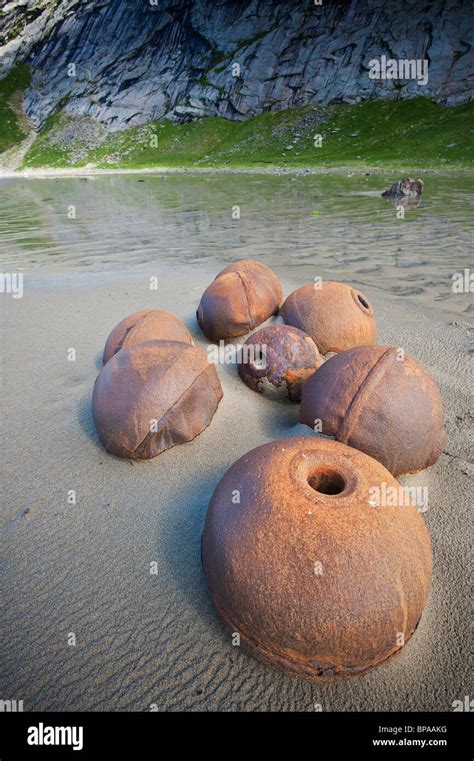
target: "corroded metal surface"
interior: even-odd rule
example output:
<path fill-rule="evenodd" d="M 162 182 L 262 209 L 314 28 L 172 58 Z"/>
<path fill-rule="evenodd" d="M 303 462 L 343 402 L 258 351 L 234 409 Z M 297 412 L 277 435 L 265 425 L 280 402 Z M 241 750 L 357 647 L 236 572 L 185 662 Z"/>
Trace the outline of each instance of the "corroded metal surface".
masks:
<path fill-rule="evenodd" d="M 202 297 L 196 315 L 201 330 L 211 340 L 220 340 L 244 335 L 277 312 L 282 299 L 282 290 L 279 281 L 270 268 L 260 262 L 252 260 L 241 260 L 224 268 L 207 288 Z"/>
<path fill-rule="evenodd" d="M 373 310 L 368 300 L 360 291 L 342 283 L 324 282 L 320 285 L 310 284 L 300 287 L 291 293 L 280 308 L 280 313 L 285 323 L 297 327 L 306 332 L 312 337 L 321 353 L 338 352 L 357 346 L 373 343 L 376 335 L 376 325 Z"/>
<path fill-rule="evenodd" d="M 175 445 L 192 440 L 208 426 L 223 395 L 215 367 L 208 362 L 206 354 L 196 347 L 178 341 L 149 341 L 120 350 L 104 365 L 95 382 L 92 405 L 94 421 L 101 440 L 107 450 L 115 455 L 132 459 L 148 459 Z"/>
<path fill-rule="evenodd" d="M 242 357 L 238 364 L 238 372 L 243 381 L 251 388 L 257 391 L 263 391 L 265 379 L 275 387 L 286 386 L 289 395 L 292 400 L 297 401 L 301 398 L 301 387 L 304 382 L 321 364 L 321 358 L 314 342 L 308 335 L 299 329 L 284 325 L 271 325 L 257 331 L 248 338 L 242 348 Z"/>
<path fill-rule="evenodd" d="M 415 472 L 434 464 L 443 450 L 446 438 L 444 423 L 444 405 L 436 384 L 425 368 L 409 356 L 401 355 L 398 349 L 381 346 L 365 346 L 349 350 L 330 358 L 306 382 L 303 389 L 299 420 L 313 428 L 316 420 L 322 420 L 322 432 L 364 452 L 378 460 L 394 475 Z"/>
<path fill-rule="evenodd" d="M 171 313 L 161 310 L 142 310 L 126 317 L 117 324 L 110 334 L 106 342 L 103 357 L 104 365 L 118 351 L 129 346 L 151 340 L 163 340 L 182 341 L 192 345 L 192 336 L 182 321 Z"/>
<path fill-rule="evenodd" d="M 266 444 L 247 453 L 228 470 L 214 492 L 208 508 L 202 540 L 202 560 L 207 583 L 215 608 L 228 628 L 253 655 L 287 671 L 309 679 L 349 676 L 362 673 L 396 653 L 415 631 L 429 592 L 432 560 L 430 538 L 421 515 L 408 498 L 403 507 L 372 506 L 371 497 L 374 487 L 402 488 L 382 465 L 364 454 L 339 443 L 314 437 L 296 437 Z"/>

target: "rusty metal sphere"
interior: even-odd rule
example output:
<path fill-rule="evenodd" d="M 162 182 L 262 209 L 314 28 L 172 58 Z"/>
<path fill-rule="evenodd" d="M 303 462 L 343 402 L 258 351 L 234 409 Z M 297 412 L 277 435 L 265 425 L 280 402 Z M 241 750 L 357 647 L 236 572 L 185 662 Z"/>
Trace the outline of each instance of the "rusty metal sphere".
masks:
<path fill-rule="evenodd" d="M 345 284 L 334 282 L 324 282 L 320 285 L 310 284 L 300 287 L 291 293 L 280 308 L 280 313 L 285 323 L 302 329 L 312 337 L 321 353 L 338 352 L 357 346 L 374 343 L 376 333 L 376 326 L 373 309 L 368 300 L 360 291 Z"/>
<path fill-rule="evenodd" d="M 296 437 L 265 444 L 247 453 L 228 470 L 214 492 L 208 508 L 202 540 L 202 560 L 206 580 L 215 609 L 232 634 L 239 634 L 241 643 L 256 657 L 294 674 L 311 679 L 361 674 L 396 653 L 415 631 L 424 608 L 430 585 L 432 559 L 430 538 L 420 513 L 387 470 L 372 458 L 337 442 L 314 437 Z M 373 493 L 379 487 L 403 492 L 403 506 L 374 506 Z"/>
<path fill-rule="evenodd" d="M 246 340 L 241 349 L 238 370 L 240 376 L 247 386 L 256 391 L 263 391 L 266 380 L 275 388 L 286 386 L 289 395 L 292 400 L 297 401 L 301 398 L 301 387 L 304 382 L 320 365 L 322 361 L 317 348 L 312 338 L 299 329 L 284 325 L 271 325 L 260 329 L 254 333 Z"/>
<path fill-rule="evenodd" d="M 192 336 L 182 321 L 171 313 L 161 310 L 142 310 L 126 317 L 117 324 L 107 339 L 103 355 L 103 363 L 106 364 L 112 356 L 122 349 L 149 340 L 163 340 L 182 341 L 192 345 Z"/>
<path fill-rule="evenodd" d="M 426 369 L 411 357 L 401 354 L 399 349 L 382 346 L 365 346 L 352 349 L 332 357 L 321 366 L 304 384 L 300 412 L 300 421 L 313 428 L 319 419 L 322 423 L 322 432 L 364 452 L 381 462 L 394 475 L 416 472 L 434 464 L 443 450 L 446 438 L 444 423 L 444 405 L 436 384 Z"/>
<path fill-rule="evenodd" d="M 223 269 L 206 289 L 202 297 L 196 314 L 198 323 L 203 333 L 212 341 L 236 337 L 246 334 L 277 312 L 282 299 L 281 285 L 272 270 L 263 263 L 251 259 L 238 261 Z"/>
<path fill-rule="evenodd" d="M 95 382 L 92 405 L 94 422 L 100 438 L 106 449 L 112 454 L 132 459 L 149 459 L 178 444 L 192 440 L 208 426 L 223 395 L 215 366 L 208 362 L 206 354 L 199 349 L 182 342 L 157 340 L 134 345 L 119 351 L 104 365 Z"/>

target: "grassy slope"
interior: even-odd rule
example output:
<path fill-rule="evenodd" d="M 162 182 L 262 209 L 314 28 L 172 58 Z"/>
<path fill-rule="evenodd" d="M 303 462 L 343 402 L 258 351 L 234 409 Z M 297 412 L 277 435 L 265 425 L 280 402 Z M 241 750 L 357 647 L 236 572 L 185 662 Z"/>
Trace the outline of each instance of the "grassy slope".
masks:
<path fill-rule="evenodd" d="M 232 122 L 216 117 L 177 126 L 165 120 L 108 135 L 100 145 L 87 153 L 87 158 L 74 159 L 74 144 L 52 145 L 51 138 L 72 118 L 61 114 L 51 117 L 25 157 L 24 167 L 54 166 L 58 167 L 79 166 L 92 163 L 100 167 L 142 168 L 149 167 L 226 167 L 233 168 L 282 167 L 309 168 L 343 166 L 419 167 L 472 166 L 474 157 L 473 125 L 474 103 L 468 103 L 457 107 L 447 108 L 420 97 L 411 100 L 369 101 L 350 106 L 345 104 L 328 107 L 313 106 L 264 114 L 241 122 Z M 322 148 L 314 147 L 314 134 L 323 135 Z"/>
<path fill-rule="evenodd" d="M 12 68 L 7 77 L 0 81 L 0 153 L 17 144 L 26 137 L 27 133 L 22 125 L 22 121 L 20 116 L 21 110 L 20 97 L 21 99 L 21 92 L 30 84 L 30 73 L 29 68 L 25 63 Z"/>

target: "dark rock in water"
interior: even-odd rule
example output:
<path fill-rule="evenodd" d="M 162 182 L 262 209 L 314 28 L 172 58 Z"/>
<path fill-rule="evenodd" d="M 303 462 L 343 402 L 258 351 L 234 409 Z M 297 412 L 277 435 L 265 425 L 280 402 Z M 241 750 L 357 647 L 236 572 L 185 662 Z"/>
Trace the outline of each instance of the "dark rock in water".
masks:
<path fill-rule="evenodd" d="M 383 197 L 390 198 L 401 198 L 406 197 L 415 198 L 421 196 L 424 185 L 423 181 L 419 179 L 416 180 L 409 177 L 401 180 L 395 183 L 386 191 L 382 195 Z"/>

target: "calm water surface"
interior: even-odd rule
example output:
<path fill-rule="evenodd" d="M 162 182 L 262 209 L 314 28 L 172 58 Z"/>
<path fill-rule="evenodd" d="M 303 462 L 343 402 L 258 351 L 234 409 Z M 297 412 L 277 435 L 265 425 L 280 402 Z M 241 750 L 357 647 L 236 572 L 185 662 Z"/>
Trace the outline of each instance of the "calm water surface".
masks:
<path fill-rule="evenodd" d="M 418 207 L 405 209 L 405 219 L 397 219 L 397 209 L 379 196 L 399 175 L 338 175 L 122 175 L 81 178 L 17 178 L 0 180 L 0 271 L 25 271 L 32 280 L 62 273 L 115 273 L 123 270 L 140 272 L 151 264 L 183 269 L 183 277 L 192 276 L 192 268 L 205 262 L 217 270 L 235 258 L 257 258 L 274 267 L 279 275 L 303 267 L 302 275 L 310 281 L 315 275 L 371 287 L 460 313 L 472 311 L 472 293 L 452 294 L 452 274 L 474 266 L 472 253 L 474 177 L 464 174 L 425 176 L 425 192 Z"/>

